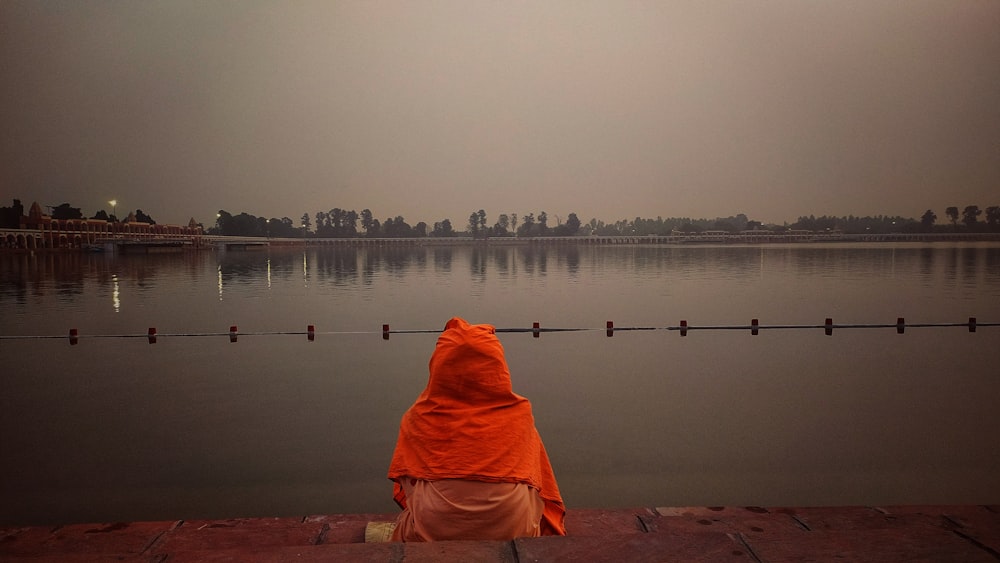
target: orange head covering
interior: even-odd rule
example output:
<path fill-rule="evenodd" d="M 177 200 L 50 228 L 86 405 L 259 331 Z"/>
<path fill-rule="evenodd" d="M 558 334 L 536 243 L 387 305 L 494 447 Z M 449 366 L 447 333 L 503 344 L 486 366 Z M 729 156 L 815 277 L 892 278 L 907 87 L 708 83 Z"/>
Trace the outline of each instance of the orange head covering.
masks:
<path fill-rule="evenodd" d="M 425 480 L 460 479 L 490 482 L 525 483 L 538 490 L 545 504 L 541 527 L 542 535 L 565 535 L 564 518 L 565 510 L 550 462 L 534 423 L 530 402 L 512 391 L 510 375 L 501 344 L 491 325 L 472 325 L 457 317 L 448 321 L 429 363 L 430 378 L 427 387 L 403 416 L 388 476 L 394 482 L 394 498 L 401 507 L 406 507 L 406 498 L 398 480 L 404 476 Z"/>

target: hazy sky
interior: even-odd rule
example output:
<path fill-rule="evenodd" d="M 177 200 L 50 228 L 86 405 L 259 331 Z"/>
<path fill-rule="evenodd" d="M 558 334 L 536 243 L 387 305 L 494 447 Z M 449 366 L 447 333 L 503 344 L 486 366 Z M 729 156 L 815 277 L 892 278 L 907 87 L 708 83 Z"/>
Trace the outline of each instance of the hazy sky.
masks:
<path fill-rule="evenodd" d="M 216 210 L 293 219 L 338 207 L 431 224 L 446 218 L 463 229 L 471 212 L 484 208 L 492 225 L 498 214 L 547 211 L 551 219 L 574 211 L 582 221 L 664 216 L 707 218 L 737 214 L 779 223 L 807 214 L 920 216 L 929 207 L 945 222 L 945 206 L 1000 205 L 1000 1 L 994 0 L 470 1 L 270 1 L 0 0 L 0 206 L 15 198 L 52 206 L 66 201 L 90 216 L 117 198 L 119 214 L 140 208 L 161 223 L 214 222 Z"/>

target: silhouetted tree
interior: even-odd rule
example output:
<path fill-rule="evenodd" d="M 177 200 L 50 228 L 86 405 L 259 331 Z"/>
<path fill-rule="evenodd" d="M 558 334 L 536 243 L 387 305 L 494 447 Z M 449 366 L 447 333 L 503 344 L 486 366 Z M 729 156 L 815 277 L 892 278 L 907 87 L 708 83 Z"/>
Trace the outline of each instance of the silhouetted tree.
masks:
<path fill-rule="evenodd" d="M 566 222 L 558 225 L 552 232 L 557 236 L 572 236 L 577 234 L 580 230 L 581 222 L 575 213 L 570 213 L 567 218 Z"/>
<path fill-rule="evenodd" d="M 450 237 L 455 235 L 452 225 L 449 219 L 445 219 L 440 222 L 435 222 L 430 236 L 439 237 Z"/>
<path fill-rule="evenodd" d="M 581 222 L 576 214 L 576 213 L 571 212 L 568 216 L 565 226 L 567 227 L 567 231 L 569 235 L 574 235 L 580 230 Z"/>
<path fill-rule="evenodd" d="M 343 224 L 346 230 L 345 234 L 348 236 L 355 236 L 358 234 L 357 231 L 358 213 L 352 210 L 345 213 L 345 216 Z"/>
<path fill-rule="evenodd" d="M 479 217 L 477 213 L 473 212 L 469 217 L 467 229 L 468 231 L 474 239 L 479 237 L 480 228 L 479 227 Z"/>
<path fill-rule="evenodd" d="M 215 225 L 208 230 L 209 234 L 220 235 L 225 235 L 232 222 L 232 216 L 224 210 L 218 210 L 217 217 Z"/>
<path fill-rule="evenodd" d="M 280 219 L 276 218 L 272 218 L 267 221 L 267 227 L 268 236 L 279 238 L 300 238 L 304 235 L 305 229 L 295 227 L 293 221 L 287 217 L 283 217 Z"/>
<path fill-rule="evenodd" d="M 216 234 L 230 236 L 243 236 L 264 237 L 268 236 L 268 221 L 262 217 L 258 217 L 242 212 L 238 215 L 234 216 L 224 210 L 220 210 L 217 217 L 216 226 L 211 234 Z"/>
<path fill-rule="evenodd" d="M 986 208 L 986 221 L 987 225 L 992 226 L 996 226 L 1000 225 L 1000 206 L 990 206 Z"/>
<path fill-rule="evenodd" d="M 982 212 L 977 205 L 968 205 L 963 211 L 963 222 L 971 231 L 975 228 L 978 221 L 978 217 L 982 214 Z"/>
<path fill-rule="evenodd" d="M 51 217 L 54 219 L 64 220 L 73 219 L 82 219 L 83 215 L 80 208 L 71 207 L 69 203 L 64 203 L 57 206 L 52 209 Z"/>
<path fill-rule="evenodd" d="M 387 219 L 383 224 L 383 232 L 386 237 L 390 237 L 399 238 L 412 236 L 412 229 L 410 225 L 406 223 L 402 216 L 396 216 L 395 218 Z"/>
<path fill-rule="evenodd" d="M 537 220 L 538 226 L 538 232 L 540 236 L 547 236 L 549 228 L 547 222 L 548 217 L 546 211 L 541 211 L 538 216 Z"/>
<path fill-rule="evenodd" d="M 372 236 L 372 229 L 374 222 L 373 214 L 370 209 L 364 208 L 360 214 L 361 227 L 364 231 L 367 236 Z"/>
<path fill-rule="evenodd" d="M 523 236 L 532 236 L 533 234 L 535 219 L 533 214 L 529 213 L 523 217 L 521 225 L 517 230 L 518 235 Z"/>
<path fill-rule="evenodd" d="M 494 234 L 498 236 L 503 236 L 508 234 L 508 229 L 510 225 L 510 217 L 506 214 L 499 214 L 497 222 L 494 226 Z"/>
<path fill-rule="evenodd" d="M 951 206 L 947 208 L 945 212 L 948 217 L 952 222 L 953 228 L 957 226 L 957 222 L 959 217 L 959 209 L 955 206 Z"/>
<path fill-rule="evenodd" d="M 316 235 L 320 237 L 353 237 L 357 235 L 357 229 L 358 213 L 352 210 L 346 210 L 339 208 L 334 208 L 327 212 L 316 212 Z"/>
<path fill-rule="evenodd" d="M 936 214 L 932 210 L 928 209 L 921 218 L 921 226 L 924 231 L 931 231 L 937 219 Z"/>

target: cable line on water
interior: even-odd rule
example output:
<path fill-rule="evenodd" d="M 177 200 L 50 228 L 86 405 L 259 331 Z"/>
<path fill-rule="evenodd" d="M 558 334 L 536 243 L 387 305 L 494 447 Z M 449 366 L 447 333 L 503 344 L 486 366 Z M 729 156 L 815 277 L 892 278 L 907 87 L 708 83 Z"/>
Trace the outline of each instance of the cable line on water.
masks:
<path fill-rule="evenodd" d="M 979 327 L 1000 327 L 1000 322 L 979 322 L 974 316 L 963 322 L 925 323 L 907 323 L 903 317 L 898 317 L 895 323 L 833 323 L 832 318 L 826 318 L 822 324 L 784 324 L 762 325 L 756 317 L 748 324 L 708 325 L 692 325 L 682 319 L 678 325 L 658 326 L 635 326 L 615 327 L 613 321 L 607 321 L 605 327 L 541 327 L 539 322 L 534 322 L 531 327 L 513 327 L 495 328 L 496 333 L 531 333 L 536 339 L 543 333 L 606 331 L 606 336 L 611 337 L 617 332 L 650 331 L 664 331 L 679 332 L 682 337 L 691 331 L 750 331 L 753 336 L 764 330 L 810 330 L 823 329 L 826 335 L 832 335 L 834 330 L 853 329 L 879 329 L 894 328 L 898 334 L 903 334 L 907 328 L 943 328 L 966 327 L 971 334 Z M 78 328 L 71 328 L 68 335 L 0 335 L 0 340 L 69 339 L 70 344 L 77 344 L 81 338 L 106 339 L 146 338 L 151 345 L 160 338 L 216 337 L 228 336 L 231 342 L 237 342 L 239 336 L 251 337 L 292 335 L 297 336 L 306 335 L 311 342 L 318 335 L 332 336 L 353 335 L 372 335 L 381 334 L 383 339 L 388 340 L 390 335 L 425 334 L 441 333 L 443 329 L 390 329 L 390 325 L 382 324 L 382 330 L 316 331 L 315 325 L 308 325 L 305 331 L 263 331 L 239 332 L 237 325 L 230 326 L 228 332 L 187 332 L 159 333 L 155 327 L 150 327 L 146 334 L 80 334 Z"/>

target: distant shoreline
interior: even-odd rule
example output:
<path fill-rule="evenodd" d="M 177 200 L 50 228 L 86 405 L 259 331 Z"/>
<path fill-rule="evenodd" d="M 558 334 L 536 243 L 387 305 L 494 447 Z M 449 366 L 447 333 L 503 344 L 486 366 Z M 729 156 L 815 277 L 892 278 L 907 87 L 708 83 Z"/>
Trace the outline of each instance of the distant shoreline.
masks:
<path fill-rule="evenodd" d="M 20 253 L 33 252 L 158 253 L 197 250 L 261 250 L 269 248 L 306 247 L 406 247 L 429 246 L 571 246 L 658 245 L 684 246 L 697 245 L 740 245 L 773 244 L 941 242 L 1000 242 L 1000 233 L 900 233 L 878 234 L 820 233 L 805 232 L 781 233 L 754 231 L 727 233 L 716 231 L 689 234 L 628 236 L 494 237 L 479 239 L 467 237 L 361 238 L 278 238 L 205 235 L 173 236 L 143 236 L 104 238 L 87 242 L 77 240 L 54 248 L 41 245 L 29 246 L 22 244 L 27 238 L 41 236 L 36 231 L 21 229 L 0 229 L 0 252 Z"/>

